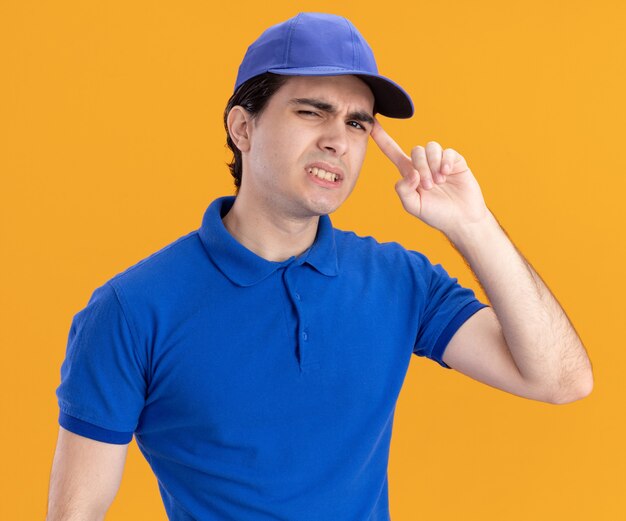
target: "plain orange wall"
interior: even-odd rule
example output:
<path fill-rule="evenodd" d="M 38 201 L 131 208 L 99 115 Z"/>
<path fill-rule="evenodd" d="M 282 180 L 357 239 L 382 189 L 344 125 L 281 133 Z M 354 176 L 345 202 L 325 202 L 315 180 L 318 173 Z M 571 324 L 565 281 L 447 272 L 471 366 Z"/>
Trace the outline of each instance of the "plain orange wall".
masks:
<path fill-rule="evenodd" d="M 0 4 L 0 92 L 1 328 L 2 370 L 0 402 L 3 421 L 0 519 L 44 519 L 49 475 L 58 430 L 55 392 L 72 316 L 85 306 L 92 291 L 115 274 L 199 226 L 206 206 L 216 197 L 233 193 L 221 116 L 246 47 L 265 28 L 303 11 L 326 11 L 350 17 L 374 48 L 381 71 L 409 90 L 417 108 L 413 120 L 381 120 L 404 149 L 432 140 L 463 153 L 479 182 L 488 204 L 516 244 L 552 289 L 583 339 L 594 365 L 595 389 L 589 398 L 559 407 L 508 395 L 416 356 L 412 362 L 397 406 L 389 467 L 392 520 L 617 520 L 626 515 L 624 295 L 626 291 L 624 114 L 625 5 L 618 1 L 554 1 L 326 2 L 240 2 L 70 1 L 61 2 L 13 0 Z M 393 187 L 398 173 L 372 143 L 357 190 L 332 217 L 334 226 L 420 250 L 486 299 L 466 265 L 442 235 L 404 212 Z M 133 441 L 120 491 L 107 520 L 165 519 L 156 481 Z"/>

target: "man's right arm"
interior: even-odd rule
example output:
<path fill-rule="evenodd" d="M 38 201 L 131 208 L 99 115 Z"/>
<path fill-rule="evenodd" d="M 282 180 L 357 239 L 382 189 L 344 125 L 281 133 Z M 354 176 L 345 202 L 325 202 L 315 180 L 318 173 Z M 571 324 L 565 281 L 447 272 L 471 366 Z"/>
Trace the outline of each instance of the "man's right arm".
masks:
<path fill-rule="evenodd" d="M 46 521 L 102 520 L 116 495 L 120 484 L 127 453 L 128 445 L 106 443 L 80 436 L 60 427 L 58 439 L 51 472 L 48 503 L 48 510 Z"/>

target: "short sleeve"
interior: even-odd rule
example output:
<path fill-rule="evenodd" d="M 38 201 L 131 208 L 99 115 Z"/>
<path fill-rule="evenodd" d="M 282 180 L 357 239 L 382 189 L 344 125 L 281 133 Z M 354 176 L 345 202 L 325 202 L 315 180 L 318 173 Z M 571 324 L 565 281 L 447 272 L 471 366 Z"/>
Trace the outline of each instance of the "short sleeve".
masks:
<path fill-rule="evenodd" d="M 459 285 L 457 278 L 451 278 L 441 264 L 432 265 L 425 256 L 416 252 L 411 252 L 416 254 L 426 286 L 426 298 L 413 351 L 418 356 L 422 356 L 432 359 L 445 368 L 451 369 L 443 360 L 443 354 L 450 340 L 454 334 L 467 319 L 479 310 L 489 306 L 479 301 L 472 290 Z"/>
<path fill-rule="evenodd" d="M 69 333 L 65 359 L 61 367 L 61 383 L 55 391 L 60 409 L 59 422 L 62 427 L 77 434 L 104 442 L 122 444 L 130 442 L 145 402 L 146 388 L 146 378 L 145 365 L 138 355 L 134 336 L 115 289 L 109 282 L 94 291 L 86 307 L 73 317 Z"/>

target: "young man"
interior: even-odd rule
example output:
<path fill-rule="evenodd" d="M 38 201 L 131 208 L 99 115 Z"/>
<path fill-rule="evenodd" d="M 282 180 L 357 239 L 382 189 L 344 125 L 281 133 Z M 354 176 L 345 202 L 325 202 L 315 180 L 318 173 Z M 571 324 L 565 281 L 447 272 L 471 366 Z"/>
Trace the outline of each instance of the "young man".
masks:
<path fill-rule="evenodd" d="M 413 115 L 412 100 L 398 85 L 379 75 L 369 46 L 348 19 L 329 15 L 304 13 L 266 31 L 246 52 L 225 117 L 237 195 L 218 198 L 207 208 L 201 226 L 97 288 L 86 307 L 74 317 L 58 390 L 61 429 L 52 471 L 48 519 L 102 519 L 119 486 L 128 443 L 134 436 L 156 475 L 169 518 L 179 520 L 389 520 L 387 465 L 394 408 L 412 354 L 426 357 L 507 392 L 552 403 L 565 403 L 585 397 L 592 389 L 591 367 L 583 346 L 560 306 L 531 266 L 523 259 L 488 209 L 471 170 L 458 152 L 432 141 L 406 155 L 376 121 L 375 113 L 402 118 Z M 357 182 L 370 136 L 402 174 L 395 188 L 406 211 L 444 233 L 470 264 L 492 304 L 488 307 L 420 253 L 333 228 L 329 216 L 347 199 Z"/>

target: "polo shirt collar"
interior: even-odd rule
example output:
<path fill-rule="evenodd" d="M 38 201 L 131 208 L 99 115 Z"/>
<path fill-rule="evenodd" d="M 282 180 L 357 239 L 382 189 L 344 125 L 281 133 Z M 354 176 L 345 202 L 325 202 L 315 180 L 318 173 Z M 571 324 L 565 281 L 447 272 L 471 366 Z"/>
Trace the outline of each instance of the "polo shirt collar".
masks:
<path fill-rule="evenodd" d="M 224 196 L 214 200 L 205 211 L 199 233 L 200 238 L 208 254 L 222 273 L 238 286 L 251 286 L 261 281 L 278 269 L 293 262 L 297 264 L 307 263 L 326 276 L 337 276 L 338 270 L 337 252 L 332 224 L 328 215 L 321 215 L 319 219 L 318 228 L 315 240 L 311 247 L 298 257 L 293 256 L 283 261 L 278 262 L 266 260 L 245 247 L 234 238 L 223 224 L 222 218 L 231 208 L 237 196 Z"/>

